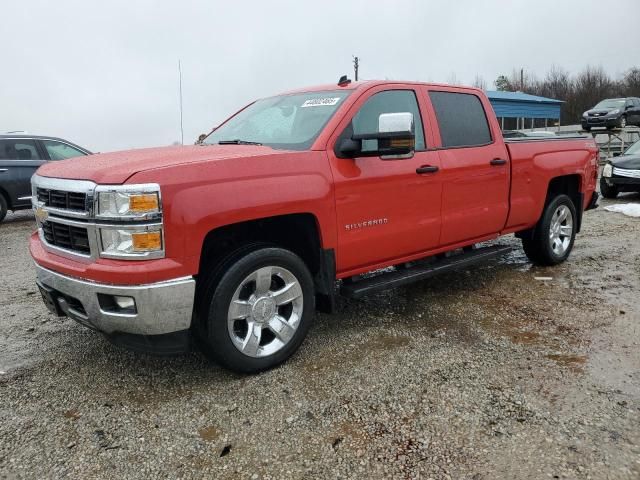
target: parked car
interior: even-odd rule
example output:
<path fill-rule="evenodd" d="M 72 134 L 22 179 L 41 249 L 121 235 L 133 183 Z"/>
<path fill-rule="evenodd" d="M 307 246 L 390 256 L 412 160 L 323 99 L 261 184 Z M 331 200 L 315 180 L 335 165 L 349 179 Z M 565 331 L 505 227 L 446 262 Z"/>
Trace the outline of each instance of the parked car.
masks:
<path fill-rule="evenodd" d="M 157 148 L 105 154 L 43 165 L 32 179 L 38 231 L 30 238 L 30 250 L 36 265 L 37 281 L 46 305 L 58 315 L 64 315 L 104 333 L 111 341 L 139 350 L 172 353 L 189 350 L 193 340 L 206 354 L 229 369 L 253 373 L 281 363 L 299 349 L 317 309 L 331 312 L 338 294 L 357 297 L 477 263 L 509 251 L 510 247 L 497 245 L 474 248 L 475 244 L 513 233 L 521 238 L 525 253 L 537 264 L 556 265 L 569 256 L 585 210 L 596 206 L 597 147 L 592 137 L 503 139 L 489 100 L 479 89 L 417 83 L 377 81 L 342 83 L 305 89 L 255 101 L 222 124 L 199 145 Z M 80 211 L 64 207 L 63 201 L 87 205 Z"/>
<path fill-rule="evenodd" d="M 600 192 L 606 198 L 616 198 L 620 192 L 640 192 L 640 140 L 628 147 L 621 155 L 607 161 L 603 169 L 602 176 L 600 180 Z"/>
<path fill-rule="evenodd" d="M 584 130 L 589 131 L 594 127 L 604 127 L 611 129 L 616 127 L 620 128 L 624 128 L 628 125 L 640 125 L 640 98 L 633 97 L 623 98 L 607 99 L 600 102 L 593 108 L 583 113 L 581 124 Z"/>
<path fill-rule="evenodd" d="M 92 153 L 87 150 L 63 139 L 53 137 L 9 134 L 10 135 L 0 135 L 0 223 L 5 217 L 9 209 L 13 211 L 31 208 L 31 177 L 40 166 L 47 162 L 88 155 Z"/>

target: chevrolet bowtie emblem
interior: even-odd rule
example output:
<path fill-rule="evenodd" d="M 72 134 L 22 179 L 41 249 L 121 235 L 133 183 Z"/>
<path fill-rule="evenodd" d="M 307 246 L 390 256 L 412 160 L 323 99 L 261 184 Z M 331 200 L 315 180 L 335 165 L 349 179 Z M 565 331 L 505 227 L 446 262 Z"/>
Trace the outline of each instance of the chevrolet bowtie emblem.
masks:
<path fill-rule="evenodd" d="M 38 205 L 34 207 L 34 213 L 36 218 L 39 222 L 43 222 L 47 220 L 49 213 L 43 208 L 43 204 L 38 204 Z"/>

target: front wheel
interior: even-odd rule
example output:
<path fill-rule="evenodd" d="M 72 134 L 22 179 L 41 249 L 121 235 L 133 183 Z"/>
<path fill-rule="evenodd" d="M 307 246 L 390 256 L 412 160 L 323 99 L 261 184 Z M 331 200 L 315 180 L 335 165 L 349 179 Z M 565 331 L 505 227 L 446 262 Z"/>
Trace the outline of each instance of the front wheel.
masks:
<path fill-rule="evenodd" d="M 608 185 L 608 184 L 604 178 L 600 178 L 600 191 L 603 196 L 604 197 L 608 199 L 613 199 L 617 197 L 619 193 L 619 191 L 616 187 L 612 185 L 612 186 Z"/>
<path fill-rule="evenodd" d="M 8 205 L 6 200 L 3 194 L 0 193 L 0 221 L 1 223 L 4 219 L 8 211 Z"/>
<path fill-rule="evenodd" d="M 619 127 L 621 128 L 625 128 L 627 125 L 627 119 L 625 115 L 622 115 L 620 118 L 619 123 Z"/>
<path fill-rule="evenodd" d="M 567 195 L 561 194 L 547 204 L 541 218 L 531 234 L 522 239 L 524 252 L 533 262 L 542 265 L 555 265 L 566 260 L 572 250 L 576 234 L 577 220 L 576 209 L 571 199 Z"/>
<path fill-rule="evenodd" d="M 240 250 L 237 256 L 232 255 L 211 279 L 203 292 L 200 309 L 203 313 L 198 320 L 204 324 L 198 330 L 198 337 L 205 354 L 228 369 L 243 373 L 254 373 L 274 367 L 287 359 L 299 348 L 307 333 L 314 311 L 314 290 L 312 277 L 304 262 L 292 252 L 277 247 L 262 247 L 252 251 Z"/>

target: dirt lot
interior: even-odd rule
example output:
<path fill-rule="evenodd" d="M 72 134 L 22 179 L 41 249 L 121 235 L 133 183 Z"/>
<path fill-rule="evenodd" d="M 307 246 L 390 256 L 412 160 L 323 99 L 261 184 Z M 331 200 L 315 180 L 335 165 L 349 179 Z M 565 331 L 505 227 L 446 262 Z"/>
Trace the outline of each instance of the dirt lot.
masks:
<path fill-rule="evenodd" d="M 136 355 L 111 346 L 102 337 L 66 319 L 49 316 L 36 292 L 33 268 L 25 244 L 34 222 L 29 212 L 11 216 L 0 227 L 0 449 L 0 477 L 7 478 L 374 478 L 608 478 L 640 478 L 640 220 L 600 210 L 588 213 L 569 262 L 555 268 L 532 268 L 519 248 L 503 262 L 442 277 L 358 301 L 342 301 L 335 316 L 318 315 L 302 350 L 282 367 L 254 377 L 229 374 L 197 354 L 167 359 Z M 640 201 L 638 196 L 628 195 L 617 202 Z"/>

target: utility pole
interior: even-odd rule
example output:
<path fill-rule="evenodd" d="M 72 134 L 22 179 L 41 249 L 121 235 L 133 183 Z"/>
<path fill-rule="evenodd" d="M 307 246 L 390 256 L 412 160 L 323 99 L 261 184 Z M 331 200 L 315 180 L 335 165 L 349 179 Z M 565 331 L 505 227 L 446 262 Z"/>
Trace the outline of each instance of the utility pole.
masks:
<path fill-rule="evenodd" d="M 358 74 L 359 62 L 359 58 L 356 56 L 354 56 L 353 59 L 354 71 L 355 81 L 358 81 Z"/>
<path fill-rule="evenodd" d="M 520 90 L 524 92 L 524 70 L 525 69 L 521 68 L 520 75 L 520 82 L 521 86 Z"/>
<path fill-rule="evenodd" d="M 183 110 L 182 87 L 182 77 L 181 66 L 181 62 L 179 59 L 178 63 L 179 75 L 179 97 L 180 115 L 180 119 L 181 141 L 181 145 L 184 145 L 184 141 L 183 120 Z"/>

